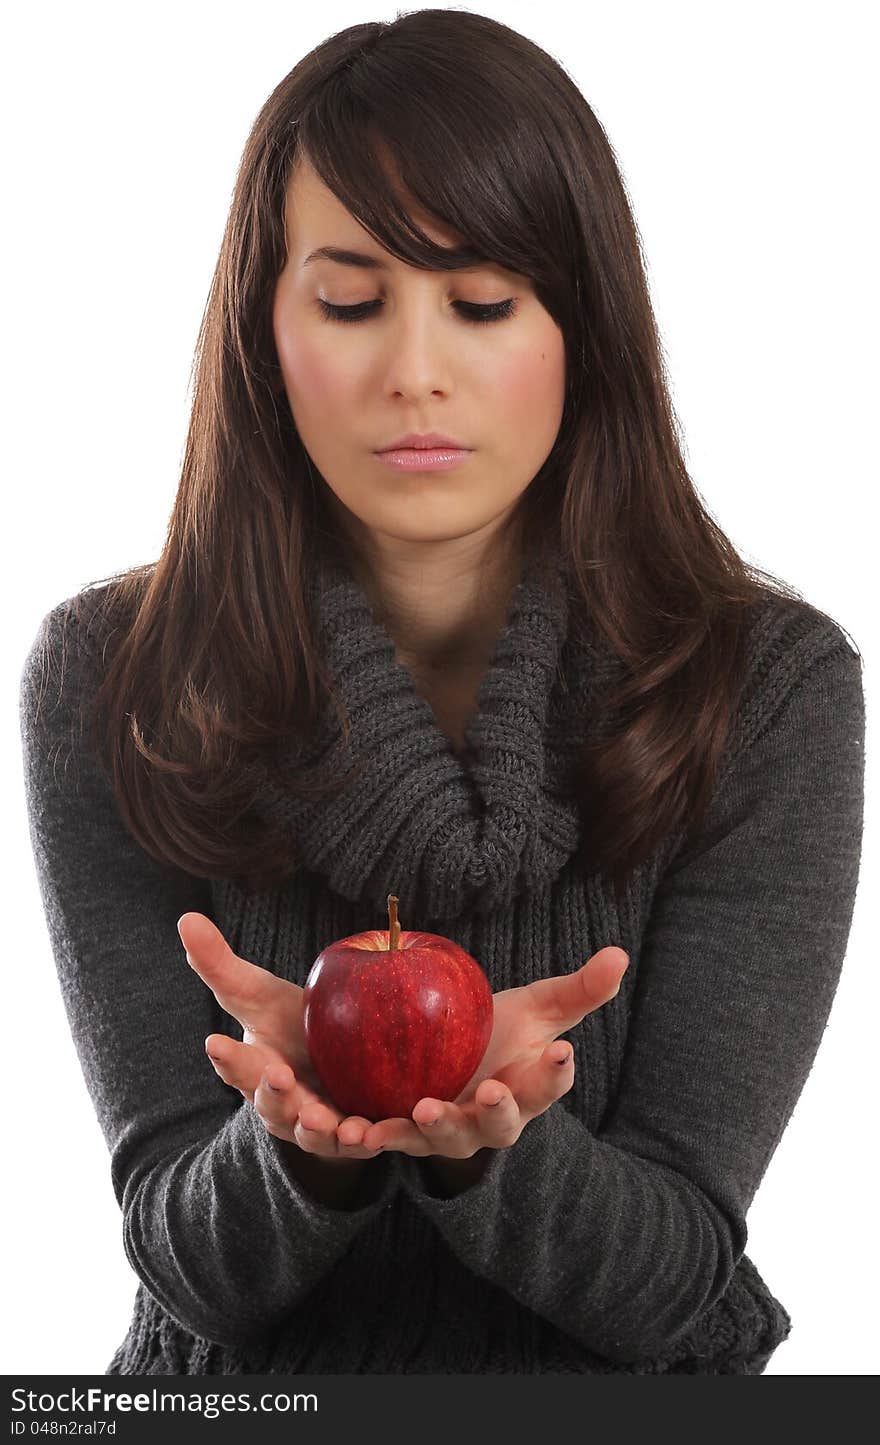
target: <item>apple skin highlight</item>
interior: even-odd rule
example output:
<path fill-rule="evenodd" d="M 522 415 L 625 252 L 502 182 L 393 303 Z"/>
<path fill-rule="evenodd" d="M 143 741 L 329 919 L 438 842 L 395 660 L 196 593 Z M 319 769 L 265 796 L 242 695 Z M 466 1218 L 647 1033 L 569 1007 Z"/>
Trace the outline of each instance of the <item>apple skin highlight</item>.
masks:
<path fill-rule="evenodd" d="M 396 913 L 397 897 L 388 895 L 389 928 L 350 935 L 327 946 L 315 960 L 303 989 L 303 1028 L 312 1065 L 329 1098 L 341 1112 L 377 1122 L 385 1118 L 410 1117 L 417 1102 L 426 1097 L 453 1102 L 477 1069 L 491 1038 L 494 1020 L 493 994 L 487 977 L 477 961 L 454 941 L 432 933 L 401 930 Z"/>

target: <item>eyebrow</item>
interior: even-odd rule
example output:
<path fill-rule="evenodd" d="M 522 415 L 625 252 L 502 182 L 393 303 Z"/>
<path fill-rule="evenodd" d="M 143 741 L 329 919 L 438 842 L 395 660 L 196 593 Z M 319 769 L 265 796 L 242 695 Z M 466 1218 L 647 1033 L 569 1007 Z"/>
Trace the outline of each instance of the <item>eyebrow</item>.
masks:
<path fill-rule="evenodd" d="M 313 251 L 308 255 L 303 263 L 303 268 L 316 260 L 325 259 L 349 266 L 370 269 L 388 269 L 387 264 L 381 259 L 368 254 L 332 246 L 322 246 Z"/>
<path fill-rule="evenodd" d="M 303 269 L 314 261 L 325 259 L 351 267 L 374 270 L 389 270 L 387 262 L 380 258 L 370 254 L 328 245 L 313 250 L 304 260 Z M 465 260 L 459 269 L 477 269 L 484 268 L 491 264 L 488 259 L 474 252 L 470 253 L 464 251 L 463 256 L 471 255 L 473 260 Z"/>

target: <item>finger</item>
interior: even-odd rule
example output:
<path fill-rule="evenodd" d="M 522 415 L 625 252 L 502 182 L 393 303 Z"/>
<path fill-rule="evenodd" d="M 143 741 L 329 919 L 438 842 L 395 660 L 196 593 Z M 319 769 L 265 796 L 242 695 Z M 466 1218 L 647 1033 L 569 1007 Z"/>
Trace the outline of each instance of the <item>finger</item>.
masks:
<path fill-rule="evenodd" d="M 208 1036 L 205 1041 L 205 1051 L 216 1073 L 224 1083 L 239 1090 L 244 1095 L 252 1100 L 255 1084 L 249 1087 L 229 1047 L 235 1042 L 224 1035 L 217 1034 Z"/>
<path fill-rule="evenodd" d="M 348 1116 L 338 1124 L 336 1129 L 337 1137 L 343 1146 L 363 1146 L 364 1137 L 372 1122 L 362 1116 Z"/>
<path fill-rule="evenodd" d="M 294 1071 L 285 1065 L 272 1064 L 261 1072 L 260 1087 L 266 1089 L 267 1113 L 270 1119 L 291 1132 L 295 1142 L 306 1151 L 324 1156 L 345 1156 L 355 1150 L 354 1157 L 366 1157 L 357 1146 L 364 1127 L 369 1121 L 354 1119 L 353 1123 L 359 1127 L 352 1139 L 350 1129 L 343 1140 L 338 1139 L 338 1128 L 347 1121 L 342 1119 L 339 1113 L 314 1097 L 298 1083 Z"/>
<path fill-rule="evenodd" d="M 618 946 L 608 946 L 599 950 L 583 966 L 571 973 L 537 980 L 526 986 L 536 1013 L 559 1033 L 574 1027 L 588 1014 L 608 1001 L 616 995 L 629 962 L 628 955 Z"/>
<path fill-rule="evenodd" d="M 476 1118 L 473 1112 L 466 1114 L 461 1107 L 450 1102 L 430 1100 L 420 1101 L 413 1113 L 413 1120 L 433 1154 L 451 1158 L 469 1158 L 481 1147 L 502 1147 L 515 1141 L 521 1129 L 519 1110 L 509 1090 L 496 1080 L 482 1081 L 486 1087 L 476 1100 Z M 497 1098 L 498 1104 L 488 1102 Z"/>
<path fill-rule="evenodd" d="M 526 1122 L 546 1111 L 555 1101 L 569 1091 L 573 1085 L 575 1072 L 573 1051 L 570 1044 L 563 1044 L 558 1039 L 548 1046 L 534 1063 L 524 1072 L 516 1090 L 516 1101 Z"/>
<path fill-rule="evenodd" d="M 368 1148 L 363 1142 L 367 1131 L 373 1122 L 361 1116 L 348 1116 L 337 1123 L 335 1133 L 337 1153 L 338 1158 L 368 1159 L 377 1157 L 381 1150 L 377 1148 Z"/>
<path fill-rule="evenodd" d="M 185 950 L 187 962 L 212 991 L 223 1009 L 252 1031 L 258 1032 L 261 1017 L 277 996 L 277 980 L 271 972 L 236 955 L 222 933 L 205 914 L 190 912 L 181 916 L 176 926 Z"/>
<path fill-rule="evenodd" d="M 299 1124 L 299 1110 L 298 1089 L 292 1071 L 286 1066 L 273 1065 L 263 1071 L 254 1096 L 254 1105 L 265 1127 L 275 1136 L 291 1142 L 297 1142 L 295 1131 Z"/>
<path fill-rule="evenodd" d="M 259 1100 L 262 1111 L 264 1097 L 267 1118 L 294 1133 L 296 1142 L 313 1152 L 336 1153 L 336 1131 L 341 1118 L 336 1112 L 308 1094 L 300 1085 L 292 1068 L 273 1062 L 261 1068 L 257 1086 L 260 1091 Z"/>
<path fill-rule="evenodd" d="M 255 1045 L 248 1044 L 219 1033 L 206 1036 L 204 1049 L 215 1069 L 224 1082 L 236 1088 L 252 1102 L 254 1094 L 259 1085 L 264 1071 L 272 1060 L 267 1052 Z"/>
<path fill-rule="evenodd" d="M 338 1157 L 367 1158 L 371 1155 L 360 1146 L 364 1128 L 370 1122 L 355 1116 L 345 1119 L 319 1101 L 309 1098 L 301 1103 L 299 1118 L 294 1136 L 298 1145 L 309 1152 L 326 1157 Z M 339 1132 L 347 1125 L 342 1137 Z"/>
<path fill-rule="evenodd" d="M 476 1147 L 508 1147 L 518 1139 L 525 1122 L 518 1097 L 514 1097 L 510 1089 L 495 1079 L 483 1080 L 475 1096 L 480 1136 Z"/>
<path fill-rule="evenodd" d="M 396 1117 L 369 1124 L 363 1136 L 363 1145 L 371 1151 L 378 1152 L 383 1149 L 409 1154 L 414 1157 L 423 1157 L 433 1152 L 431 1147 L 422 1131 L 413 1120 L 400 1117 Z"/>

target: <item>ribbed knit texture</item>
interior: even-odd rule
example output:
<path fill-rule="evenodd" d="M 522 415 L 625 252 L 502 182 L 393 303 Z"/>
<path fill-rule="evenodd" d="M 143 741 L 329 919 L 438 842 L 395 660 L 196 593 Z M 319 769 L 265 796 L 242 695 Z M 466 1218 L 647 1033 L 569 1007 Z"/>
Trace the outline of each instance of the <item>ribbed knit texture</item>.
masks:
<path fill-rule="evenodd" d="M 367 774 L 333 803 L 302 804 L 268 781 L 262 813 L 288 826 L 312 865 L 342 897 L 386 919 L 386 894 L 398 894 L 401 914 L 451 918 L 469 912 L 484 915 L 510 903 L 523 890 L 551 883 L 577 846 L 580 822 L 563 771 L 572 739 L 568 728 L 547 728 L 554 680 L 567 623 L 568 593 L 553 565 L 534 557 L 513 593 L 492 662 L 482 681 L 478 709 L 465 737 L 472 755 L 466 768 L 436 724 L 429 704 L 416 692 L 410 672 L 396 660 L 392 637 L 373 617 L 361 588 L 340 565 L 325 564 L 318 596 L 321 650 L 337 676 L 352 717 L 354 749 L 342 750 L 336 716 L 329 713 L 303 761 L 331 772 L 349 769 L 353 752 L 371 760 Z"/>
<path fill-rule="evenodd" d="M 571 762 L 617 665 L 604 647 L 571 637 L 564 572 L 535 560 L 516 585 L 460 756 L 445 737 L 357 583 L 339 564 L 326 566 L 314 600 L 323 644 L 352 718 L 350 749 L 338 754 L 335 716 L 329 708 L 309 750 L 309 763 L 370 758 L 370 769 L 335 799 L 310 807 L 284 793 L 282 771 L 267 767 L 261 808 L 287 828 L 308 863 L 284 889 L 247 893 L 234 880 L 204 880 L 155 864 L 122 827 L 109 784 L 73 723 L 74 709 L 95 687 L 108 626 L 95 589 L 93 623 L 74 629 L 65 601 L 45 616 L 22 669 L 21 722 L 31 840 L 53 954 L 83 1074 L 107 1143 L 127 1258 L 139 1280 L 131 1326 L 105 1373 L 761 1373 L 792 1322 L 745 1253 L 747 1211 L 803 1088 L 826 1026 L 846 950 L 859 870 L 862 834 L 864 711 L 860 661 L 840 627 L 809 604 L 784 607 L 768 596 L 750 632 L 750 678 L 707 818 L 698 836 L 671 839 L 634 875 L 623 902 L 575 865 L 580 820 L 566 786 Z M 402 925 L 448 935 L 479 959 L 495 992 L 575 969 L 606 943 L 626 948 L 631 960 L 618 995 L 567 1034 L 575 1053 L 575 1087 L 493 1156 L 481 1180 L 449 1199 L 434 1197 L 422 1161 L 392 1152 L 365 1164 L 363 1190 L 346 1210 L 318 1204 L 289 1174 L 282 1153 L 249 1104 L 217 1078 L 202 1048 L 208 1032 L 243 1033 L 186 963 L 175 922 L 187 910 L 207 912 L 239 954 L 302 985 L 315 957 L 332 939 L 385 924 L 387 893 L 399 895 Z M 58 665 L 65 620 L 73 653 L 58 694 Z"/>

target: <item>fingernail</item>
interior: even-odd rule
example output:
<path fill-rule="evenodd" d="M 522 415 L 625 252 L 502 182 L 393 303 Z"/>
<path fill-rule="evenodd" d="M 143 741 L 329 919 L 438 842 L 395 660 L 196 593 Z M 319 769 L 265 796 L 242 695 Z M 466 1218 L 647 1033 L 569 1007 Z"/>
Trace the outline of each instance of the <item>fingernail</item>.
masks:
<path fill-rule="evenodd" d="M 503 1094 L 497 1098 L 490 1100 L 486 1100 L 488 1107 L 494 1107 L 500 1104 L 501 1100 L 502 1102 Z"/>

